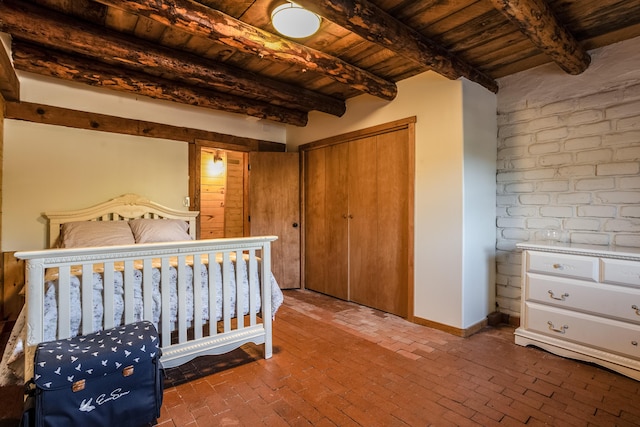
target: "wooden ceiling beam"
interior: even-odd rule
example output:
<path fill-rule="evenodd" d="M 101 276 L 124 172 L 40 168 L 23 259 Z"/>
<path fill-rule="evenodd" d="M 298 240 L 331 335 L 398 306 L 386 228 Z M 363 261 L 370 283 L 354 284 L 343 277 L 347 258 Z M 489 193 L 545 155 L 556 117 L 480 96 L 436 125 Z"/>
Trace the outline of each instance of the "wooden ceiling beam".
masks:
<path fill-rule="evenodd" d="M 579 44 L 572 34 L 560 24 L 545 0 L 491 0 L 492 4 L 519 28 L 522 33 L 530 39 L 532 43 L 548 56 L 567 73 L 574 75 L 584 72 L 589 66 L 591 59 L 588 53 Z"/>
<path fill-rule="evenodd" d="M 191 0 L 96 0 L 97 2 L 138 15 L 143 16 L 160 23 L 196 36 L 205 37 L 233 48 L 245 53 L 254 55 L 269 61 L 293 65 L 304 71 L 319 73 L 362 92 L 387 100 L 393 100 L 397 94 L 397 86 L 393 83 L 335 57 L 252 26 L 223 13 Z"/>
<path fill-rule="evenodd" d="M 307 125 L 308 116 L 306 112 L 277 106 L 260 101 L 244 98 L 220 92 L 180 85 L 175 82 L 131 71 L 123 72 L 121 68 L 33 45 L 14 38 L 13 48 L 14 65 L 16 69 L 108 89 L 145 96 L 151 98 L 246 115 L 297 126 Z"/>
<path fill-rule="evenodd" d="M 0 44 L 0 94 L 6 101 L 18 101 L 20 93 L 20 86 L 18 78 L 14 70 L 9 56 L 1 42 Z"/>
<path fill-rule="evenodd" d="M 79 54 L 103 62 L 192 85 L 224 92 L 249 98 L 255 98 L 277 105 L 307 111 L 315 110 L 342 117 L 346 109 L 345 101 L 288 84 L 227 65 L 204 60 L 198 57 L 166 48 L 162 48 L 140 39 L 135 39 L 121 35 L 37 6 L 31 4 L 6 1 L 0 4 L 0 28 L 18 38 L 53 49 Z"/>
<path fill-rule="evenodd" d="M 488 75 L 480 70 L 475 68 L 444 48 L 398 20 L 374 4 L 366 0 L 296 0 L 297 3 L 310 10 L 372 42 L 376 43 L 432 70 L 450 79 L 464 77 L 481 85 L 495 93 L 498 91 L 498 83 Z"/>
<path fill-rule="evenodd" d="M 207 140 L 228 145 L 243 147 L 251 151 L 284 151 L 285 144 L 269 141 L 237 136 L 211 131 L 170 125 L 83 111 L 48 105 L 26 102 L 6 102 L 5 118 L 64 127 L 121 134 L 186 142 L 192 144 L 197 140 Z"/>

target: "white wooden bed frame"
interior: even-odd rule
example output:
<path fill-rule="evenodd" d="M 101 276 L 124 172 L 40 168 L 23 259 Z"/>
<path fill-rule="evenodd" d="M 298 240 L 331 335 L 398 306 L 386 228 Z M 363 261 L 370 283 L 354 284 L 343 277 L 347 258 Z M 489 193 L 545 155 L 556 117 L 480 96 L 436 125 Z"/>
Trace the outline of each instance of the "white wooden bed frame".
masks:
<path fill-rule="evenodd" d="M 134 260 L 143 264 L 143 319 L 152 321 L 151 280 L 152 259 L 155 265 L 162 264 L 162 281 L 170 263 L 177 263 L 178 279 L 178 320 L 172 342 L 169 317 L 171 310 L 162 310 L 160 327 L 163 367 L 175 367 L 198 356 L 223 354 L 247 343 L 264 344 L 264 358 L 272 357 L 272 338 L 270 244 L 277 236 L 217 239 L 83 248 L 51 249 L 16 253 L 16 257 L 26 261 L 26 311 L 27 334 L 25 347 L 26 361 L 32 360 L 36 345 L 43 340 L 44 296 L 45 271 L 50 268 L 58 268 L 58 339 L 68 338 L 70 334 L 69 279 L 71 267 L 82 266 L 82 282 L 91 284 L 94 264 L 104 265 L 104 329 L 113 327 L 113 263 L 124 262 L 124 323 L 130 323 L 134 320 L 133 289 Z M 260 285 L 263 316 L 256 315 L 257 302 L 253 296 L 254 292 L 249 292 L 250 314 L 233 321 L 230 316 L 230 262 L 223 262 L 222 274 L 223 292 L 223 320 L 203 330 L 202 310 L 200 286 L 194 286 L 194 312 L 192 328 L 188 327 L 181 313 L 185 313 L 185 301 L 184 270 L 188 259 L 199 260 L 202 254 L 207 254 L 210 260 L 222 256 L 224 260 L 247 258 L 247 271 L 251 290 Z M 62 224 L 73 221 L 117 221 L 144 217 L 180 219 L 188 221 L 190 235 L 195 238 L 195 219 L 199 212 L 187 211 L 183 212 L 167 208 L 134 194 L 128 194 L 92 207 L 75 211 L 44 213 L 49 221 L 49 241 L 51 247 L 57 241 Z M 92 309 L 93 292 L 82 292 L 82 334 L 93 332 Z M 208 267 L 193 260 L 193 277 L 200 277 L 200 269 Z M 236 293 L 237 313 L 242 311 L 243 298 L 240 291 Z M 214 296 L 212 291 L 209 296 L 210 317 L 214 317 Z M 169 303 L 169 292 L 161 292 L 162 306 L 167 307 Z M 25 363 L 25 378 L 32 378 L 32 363 Z M 259 283 L 255 283 L 253 271 L 258 268 Z M 240 278 L 236 267 L 237 284 Z"/>

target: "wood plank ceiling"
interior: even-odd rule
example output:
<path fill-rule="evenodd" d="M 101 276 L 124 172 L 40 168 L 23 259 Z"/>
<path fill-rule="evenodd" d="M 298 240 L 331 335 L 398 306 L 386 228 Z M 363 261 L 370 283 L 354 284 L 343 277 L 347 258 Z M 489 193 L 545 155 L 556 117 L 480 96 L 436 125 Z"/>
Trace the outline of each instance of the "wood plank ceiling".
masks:
<path fill-rule="evenodd" d="M 550 62 L 570 74 L 580 74 L 590 65 L 588 50 L 640 36 L 640 0 L 296 0 L 323 17 L 320 31 L 306 39 L 296 40 L 280 37 L 270 23 L 270 12 L 286 0 L 4 0 L 0 2 L 0 31 L 11 34 L 14 67 L 25 71 L 114 90 L 300 126 L 304 126 L 312 109 L 341 117 L 347 99 L 365 93 L 390 101 L 397 95 L 396 82 L 432 69 L 450 79 L 465 77 L 497 93 L 498 78 Z"/>

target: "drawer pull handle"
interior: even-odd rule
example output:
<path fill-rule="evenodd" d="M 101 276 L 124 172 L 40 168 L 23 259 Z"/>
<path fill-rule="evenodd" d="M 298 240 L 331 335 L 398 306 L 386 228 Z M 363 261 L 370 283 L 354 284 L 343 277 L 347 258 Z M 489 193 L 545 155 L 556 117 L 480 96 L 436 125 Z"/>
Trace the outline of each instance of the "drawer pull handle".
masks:
<path fill-rule="evenodd" d="M 556 328 L 551 321 L 548 321 L 549 330 L 560 333 L 561 334 L 565 334 L 566 330 L 568 329 L 568 325 L 565 325 L 560 328 Z"/>
<path fill-rule="evenodd" d="M 556 269 L 563 270 L 564 268 L 562 264 L 553 264 L 553 268 Z"/>
<path fill-rule="evenodd" d="M 548 293 L 551 299 L 562 301 L 566 300 L 564 299 L 570 296 L 568 295 L 570 294 L 566 293 L 563 294 L 559 297 L 555 297 L 553 292 L 552 290 L 548 290 Z"/>
<path fill-rule="evenodd" d="M 637 341 L 633 341 L 630 343 L 634 346 L 638 346 L 638 342 Z"/>
<path fill-rule="evenodd" d="M 635 304 L 630 307 L 634 310 L 635 310 L 636 315 L 639 315 L 640 317 L 640 308 L 636 305 Z"/>

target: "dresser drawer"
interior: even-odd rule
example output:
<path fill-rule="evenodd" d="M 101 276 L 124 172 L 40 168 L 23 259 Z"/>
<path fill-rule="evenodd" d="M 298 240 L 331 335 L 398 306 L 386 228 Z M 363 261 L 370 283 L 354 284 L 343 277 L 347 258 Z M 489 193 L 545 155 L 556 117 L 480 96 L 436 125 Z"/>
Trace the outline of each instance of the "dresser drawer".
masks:
<path fill-rule="evenodd" d="M 631 261 L 603 258 L 601 259 L 602 277 L 602 281 L 606 283 L 611 283 L 640 287 L 640 264 L 636 261 Z"/>
<path fill-rule="evenodd" d="M 588 346 L 624 355 L 640 361 L 640 326 L 609 319 L 600 318 L 586 314 L 564 310 L 559 308 L 528 302 L 525 306 L 525 320 L 524 328 L 536 332 L 559 339 L 571 341 Z"/>
<path fill-rule="evenodd" d="M 598 281 L 599 277 L 599 265 L 598 258 L 583 256 L 531 251 L 527 251 L 527 271 L 548 274 L 565 277 L 578 278 L 593 281 Z"/>
<path fill-rule="evenodd" d="M 553 305 L 573 310 L 578 310 L 621 320 L 640 324 L 640 296 L 640 289 L 627 288 L 618 286 L 601 284 L 551 276 L 547 276 L 528 272 L 526 280 L 524 297 L 526 301 L 530 301 Z"/>

